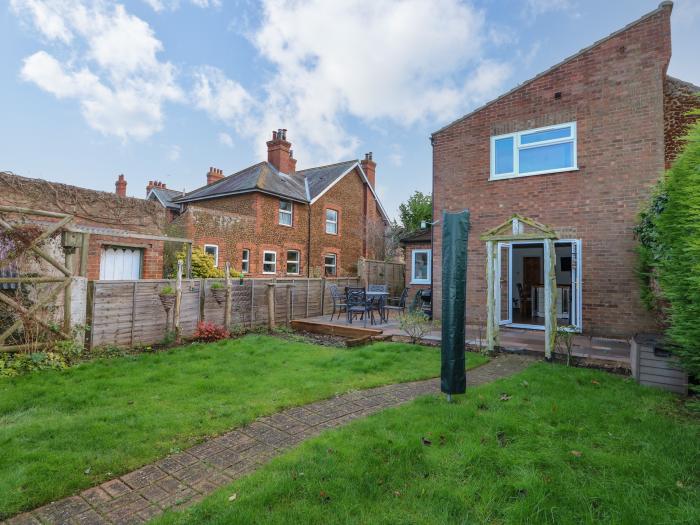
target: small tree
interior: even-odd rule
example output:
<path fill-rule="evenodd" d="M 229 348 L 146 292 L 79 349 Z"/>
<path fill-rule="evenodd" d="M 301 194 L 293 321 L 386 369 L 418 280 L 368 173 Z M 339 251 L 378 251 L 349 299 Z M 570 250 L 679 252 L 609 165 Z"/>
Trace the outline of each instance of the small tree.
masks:
<path fill-rule="evenodd" d="M 193 247 L 191 261 L 191 274 L 193 278 L 223 278 L 225 274 L 224 270 L 216 267 L 214 264 L 214 258 L 199 247 Z M 177 255 L 178 260 L 186 261 L 186 247 L 183 248 Z M 231 268 L 230 273 L 230 277 L 239 277 L 243 275 Z"/>
<path fill-rule="evenodd" d="M 419 310 L 411 309 L 399 317 L 399 326 L 408 336 L 413 344 L 418 342 L 433 329 L 434 324 L 425 313 Z"/>
<path fill-rule="evenodd" d="M 570 366 L 572 354 L 573 341 L 575 334 L 575 327 L 570 325 L 566 326 L 558 326 L 555 337 L 555 345 L 557 349 L 562 350 L 566 353 L 566 366 Z"/>
<path fill-rule="evenodd" d="M 432 196 L 429 194 L 424 194 L 420 191 L 416 191 L 406 202 L 399 205 L 399 213 L 403 229 L 405 233 L 410 233 L 419 229 L 422 221 L 428 222 L 432 221 Z"/>

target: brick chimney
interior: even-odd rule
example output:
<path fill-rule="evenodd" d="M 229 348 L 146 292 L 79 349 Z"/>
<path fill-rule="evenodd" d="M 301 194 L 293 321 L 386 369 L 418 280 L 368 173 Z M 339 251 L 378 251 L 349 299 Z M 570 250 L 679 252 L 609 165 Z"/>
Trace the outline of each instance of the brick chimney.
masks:
<path fill-rule="evenodd" d="M 207 185 L 209 185 L 220 180 L 224 178 L 223 172 L 221 169 L 210 167 L 207 176 Z"/>
<path fill-rule="evenodd" d="M 366 175 L 369 182 L 373 189 L 375 187 L 375 176 L 376 164 L 373 160 L 373 153 L 369 152 L 365 154 L 365 158 L 361 162 L 361 166 Z"/>
<path fill-rule="evenodd" d="M 123 174 L 120 174 L 115 184 L 116 191 L 115 189 L 115 191 L 118 196 L 122 197 L 126 197 L 126 192 L 127 182 Z"/>
<path fill-rule="evenodd" d="M 293 157 L 293 153 L 291 149 L 292 144 L 286 140 L 286 129 L 279 129 L 272 132 L 272 140 L 267 142 L 268 154 L 268 162 L 274 166 L 279 171 L 286 174 L 295 173 L 296 161 Z"/>
<path fill-rule="evenodd" d="M 149 182 L 146 188 L 146 192 L 147 196 L 153 188 L 166 189 L 166 184 L 160 181 L 149 181 Z"/>

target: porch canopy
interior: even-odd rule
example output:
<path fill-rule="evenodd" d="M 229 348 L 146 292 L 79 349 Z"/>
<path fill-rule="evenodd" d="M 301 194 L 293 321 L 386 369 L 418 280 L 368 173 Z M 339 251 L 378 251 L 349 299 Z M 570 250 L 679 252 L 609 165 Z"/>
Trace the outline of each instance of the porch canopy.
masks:
<path fill-rule="evenodd" d="M 556 258 L 554 241 L 559 238 L 552 228 L 515 213 L 511 218 L 480 236 L 481 240 L 486 242 L 487 258 L 487 348 L 492 352 L 499 344 L 499 328 L 500 324 L 499 309 L 497 305 L 500 295 L 500 272 L 498 253 L 500 243 L 506 244 L 517 241 L 534 241 L 543 242 L 544 250 L 545 345 L 545 356 L 547 360 L 551 359 L 557 329 L 556 300 L 557 291 L 555 266 Z"/>

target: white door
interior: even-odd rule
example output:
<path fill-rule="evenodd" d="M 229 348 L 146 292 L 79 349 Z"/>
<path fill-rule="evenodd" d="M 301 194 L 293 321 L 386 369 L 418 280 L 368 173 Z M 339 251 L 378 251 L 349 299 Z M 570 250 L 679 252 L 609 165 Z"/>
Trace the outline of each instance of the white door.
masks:
<path fill-rule="evenodd" d="M 499 324 L 512 324 L 512 300 L 511 279 L 512 257 L 512 247 L 510 243 L 499 243 L 498 246 L 495 286 L 496 286 L 495 294 L 497 311 L 499 312 Z"/>
<path fill-rule="evenodd" d="M 572 248 L 571 263 L 571 324 L 575 326 L 579 331 L 582 330 L 582 313 L 581 309 L 582 303 L 582 295 L 581 248 L 581 240 L 574 240 L 570 243 Z"/>
<path fill-rule="evenodd" d="M 100 265 L 100 280 L 138 280 L 141 276 L 141 270 L 142 250 L 138 248 L 134 248 L 113 246 L 107 246 L 102 249 Z"/>

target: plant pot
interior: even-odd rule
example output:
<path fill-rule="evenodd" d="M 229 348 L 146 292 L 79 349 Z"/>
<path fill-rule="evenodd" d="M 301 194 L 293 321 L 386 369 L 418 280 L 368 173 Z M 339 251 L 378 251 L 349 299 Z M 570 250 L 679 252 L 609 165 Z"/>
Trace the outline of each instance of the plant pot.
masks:
<path fill-rule="evenodd" d="M 211 288 L 210 290 L 212 295 L 218 304 L 222 304 L 225 300 L 226 294 L 226 289 L 224 288 Z"/>
<path fill-rule="evenodd" d="M 158 294 L 162 305 L 165 310 L 168 311 L 172 310 L 175 304 L 175 298 L 176 298 L 174 294 Z"/>

